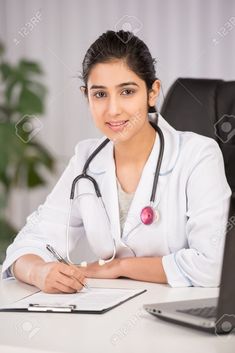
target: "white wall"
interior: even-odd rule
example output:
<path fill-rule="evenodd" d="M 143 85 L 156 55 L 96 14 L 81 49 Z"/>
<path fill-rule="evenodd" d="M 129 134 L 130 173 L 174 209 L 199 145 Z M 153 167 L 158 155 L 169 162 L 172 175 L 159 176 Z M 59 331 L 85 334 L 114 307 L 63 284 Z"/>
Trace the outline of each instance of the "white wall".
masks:
<path fill-rule="evenodd" d="M 126 15 L 135 17 L 134 25 L 139 21 L 142 27 L 136 34 L 147 43 L 154 57 L 158 59 L 157 74 L 162 81 L 165 93 L 176 77 L 196 77 L 219 78 L 230 80 L 235 80 L 235 1 L 231 0 L 119 0 L 0 0 L 0 38 L 4 40 L 8 50 L 8 59 L 15 61 L 22 56 L 40 61 L 45 71 L 45 81 L 49 89 L 46 114 L 41 119 L 44 128 L 37 135 L 50 150 L 58 160 L 58 173 L 50 178 L 49 184 L 45 187 L 33 192 L 17 191 L 12 198 L 9 211 L 15 224 L 20 227 L 24 224 L 26 216 L 36 208 L 42 202 L 55 183 L 73 153 L 74 147 L 79 140 L 89 137 L 99 136 L 99 132 L 93 126 L 86 102 L 82 96 L 79 89 L 80 81 L 75 77 L 81 69 L 81 65 L 83 57 L 90 44 L 101 34 L 108 29 L 115 29 L 121 18 Z M 18 33 L 39 11 L 42 17 L 29 33 L 23 37 Z"/>

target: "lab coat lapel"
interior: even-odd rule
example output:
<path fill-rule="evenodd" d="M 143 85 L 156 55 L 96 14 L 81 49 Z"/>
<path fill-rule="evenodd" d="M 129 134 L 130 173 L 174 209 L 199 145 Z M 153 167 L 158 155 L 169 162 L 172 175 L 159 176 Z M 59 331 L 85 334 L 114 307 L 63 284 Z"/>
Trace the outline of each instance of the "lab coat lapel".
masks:
<path fill-rule="evenodd" d="M 123 239 L 129 235 L 133 230 L 141 224 L 140 214 L 143 208 L 150 205 L 150 200 L 156 167 L 160 148 L 160 140 L 158 135 L 156 134 L 155 142 L 151 152 L 143 170 L 140 180 L 131 204 L 123 230 Z M 154 209 L 157 209 L 166 186 L 170 174 L 173 169 L 178 157 L 179 151 L 180 136 L 177 131 L 173 128 L 159 115 L 159 120 L 158 124 L 162 131 L 163 132 L 165 144 L 163 158 L 160 170 L 154 205 Z"/>
<path fill-rule="evenodd" d="M 90 164 L 89 168 L 90 172 L 94 173 L 94 176 L 98 181 L 100 188 L 103 202 L 105 206 L 108 217 L 110 222 L 111 232 L 114 239 L 120 239 L 120 228 L 118 196 L 117 192 L 116 177 L 115 163 L 113 155 L 113 143 L 111 140 L 99 153 Z M 98 144 L 102 143 L 101 139 Z"/>

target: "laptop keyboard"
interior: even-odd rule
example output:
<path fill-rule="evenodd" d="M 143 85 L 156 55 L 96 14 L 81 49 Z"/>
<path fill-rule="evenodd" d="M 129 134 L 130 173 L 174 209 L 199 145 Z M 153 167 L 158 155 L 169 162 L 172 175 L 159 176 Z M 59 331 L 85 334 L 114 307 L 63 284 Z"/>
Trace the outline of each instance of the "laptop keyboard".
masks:
<path fill-rule="evenodd" d="M 209 306 L 211 307 L 192 308 L 191 309 L 177 310 L 178 312 L 185 313 L 191 315 L 200 317 L 209 319 L 212 318 L 216 318 L 216 309 L 218 309 L 214 306 Z"/>

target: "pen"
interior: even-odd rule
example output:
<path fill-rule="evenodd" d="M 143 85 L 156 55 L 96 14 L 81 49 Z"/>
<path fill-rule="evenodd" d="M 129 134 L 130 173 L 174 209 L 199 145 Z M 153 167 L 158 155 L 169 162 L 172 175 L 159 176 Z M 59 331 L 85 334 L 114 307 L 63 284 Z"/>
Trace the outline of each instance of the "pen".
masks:
<path fill-rule="evenodd" d="M 60 262 L 65 264 L 70 265 L 58 252 L 54 249 L 51 245 L 47 244 L 46 247 L 49 252 Z M 88 285 L 87 284 L 83 284 L 81 281 L 76 278 L 76 279 L 84 288 L 89 289 Z"/>

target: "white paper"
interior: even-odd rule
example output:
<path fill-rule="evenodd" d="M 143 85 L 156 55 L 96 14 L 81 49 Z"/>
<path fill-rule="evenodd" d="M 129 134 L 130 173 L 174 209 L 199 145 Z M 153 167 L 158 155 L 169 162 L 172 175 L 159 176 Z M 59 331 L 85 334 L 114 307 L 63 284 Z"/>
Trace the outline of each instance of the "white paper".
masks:
<path fill-rule="evenodd" d="M 11 309 L 28 308 L 29 304 L 38 304 L 48 306 L 61 306 L 76 305 L 76 310 L 82 310 L 89 311 L 93 310 L 98 311 L 106 309 L 111 307 L 143 291 L 138 289 L 129 289 L 107 288 L 100 288 L 90 287 L 89 290 L 84 289 L 77 293 L 73 294 L 49 294 L 41 292 L 35 293 L 7 306 L 1 307 L 1 309 Z"/>

